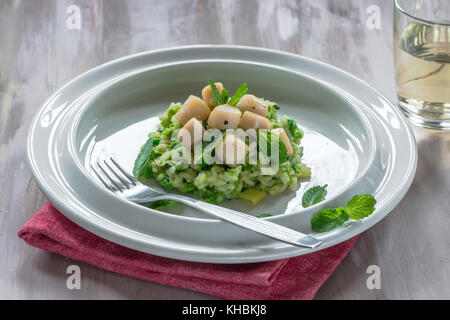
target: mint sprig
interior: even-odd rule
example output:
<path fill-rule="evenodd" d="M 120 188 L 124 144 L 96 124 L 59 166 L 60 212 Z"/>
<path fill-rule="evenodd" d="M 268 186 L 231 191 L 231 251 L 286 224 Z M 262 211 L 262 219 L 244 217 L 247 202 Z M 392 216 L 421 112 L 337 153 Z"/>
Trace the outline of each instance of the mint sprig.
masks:
<path fill-rule="evenodd" d="M 370 195 L 363 195 L 359 196 L 355 196 L 348 202 L 346 207 L 346 211 L 350 218 L 354 220 L 360 220 L 372 214 L 375 209 L 376 200 Z"/>
<path fill-rule="evenodd" d="M 178 203 L 177 201 L 171 200 L 157 200 L 149 205 L 150 208 L 157 210 L 163 209 Z"/>
<path fill-rule="evenodd" d="M 372 214 L 375 210 L 376 201 L 372 195 L 356 195 L 347 204 L 345 208 L 341 207 L 334 209 L 325 209 L 314 215 L 311 221 L 311 227 L 313 231 L 320 233 L 326 232 L 334 229 L 350 219 L 356 220 L 360 220 L 367 217 Z"/>
<path fill-rule="evenodd" d="M 227 97 L 227 101 L 223 102 L 223 98 L 221 94 L 219 92 L 215 84 L 212 80 L 208 80 L 208 82 L 211 88 L 212 94 L 213 97 L 217 105 L 227 104 L 228 99 Z M 228 91 L 226 91 L 227 93 L 228 96 Z M 221 91 L 223 92 L 225 89 Z"/>
<path fill-rule="evenodd" d="M 345 208 L 337 208 L 335 209 L 325 209 L 320 212 L 313 217 L 311 221 L 312 230 L 319 233 L 326 232 L 336 228 L 336 227 L 340 226 L 349 219 L 348 215 L 346 213 Z"/>
<path fill-rule="evenodd" d="M 223 88 L 221 96 L 222 102 L 222 104 L 226 104 L 229 100 L 229 91 L 227 89 Z"/>
<path fill-rule="evenodd" d="M 153 147 L 160 143 L 160 138 L 149 138 L 141 149 L 135 161 L 133 169 L 133 175 L 139 180 L 143 178 L 149 178 L 151 174 L 151 171 L 147 164 L 149 162 Z"/>
<path fill-rule="evenodd" d="M 235 106 L 240 100 L 248 91 L 248 87 L 246 83 L 243 83 L 232 97 L 230 99 L 230 92 L 226 89 L 224 87 L 221 94 L 212 80 L 208 80 L 208 82 L 211 88 L 212 95 L 216 104 L 218 105 L 229 104 Z"/>
<path fill-rule="evenodd" d="M 272 134 L 270 131 L 264 130 L 259 130 L 257 145 L 258 143 L 258 150 L 269 157 L 272 157 L 272 150 L 276 150 L 278 148 L 279 155 L 278 159 L 279 163 L 283 163 L 288 161 L 289 157 L 286 146 L 276 134 Z"/>
<path fill-rule="evenodd" d="M 243 83 L 236 92 L 233 96 L 229 101 L 228 104 L 235 106 L 240 100 L 248 91 L 248 88 L 246 83 Z"/>
<path fill-rule="evenodd" d="M 323 201 L 327 192 L 326 189 L 328 186 L 327 184 L 323 186 L 315 186 L 307 190 L 304 194 L 302 198 L 302 206 L 305 208 L 309 207 Z"/>

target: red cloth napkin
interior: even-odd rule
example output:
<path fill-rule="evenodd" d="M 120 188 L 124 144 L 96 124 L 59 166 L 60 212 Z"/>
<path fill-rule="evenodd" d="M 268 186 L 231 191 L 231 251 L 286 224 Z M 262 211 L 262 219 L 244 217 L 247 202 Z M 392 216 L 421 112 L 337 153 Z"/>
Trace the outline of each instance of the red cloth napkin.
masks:
<path fill-rule="evenodd" d="M 144 280 L 197 291 L 228 299 L 312 299 L 318 289 L 325 281 L 346 255 L 356 241 L 356 237 L 333 247 L 310 254 L 282 260 L 260 263 L 227 265 L 189 262 L 160 257 L 136 251 L 105 240 L 83 229 L 68 219 L 49 203 L 48 203 L 20 229 L 18 236 L 23 239 L 30 245 L 66 256 L 70 258 L 94 265 L 100 268 Z"/>

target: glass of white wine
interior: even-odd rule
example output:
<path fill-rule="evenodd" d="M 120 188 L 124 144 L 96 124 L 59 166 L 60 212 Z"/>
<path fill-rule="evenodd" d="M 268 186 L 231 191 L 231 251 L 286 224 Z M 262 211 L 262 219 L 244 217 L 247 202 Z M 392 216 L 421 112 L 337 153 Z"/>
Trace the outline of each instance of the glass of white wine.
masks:
<path fill-rule="evenodd" d="M 415 124 L 429 128 L 445 130 L 450 130 L 450 0 L 395 0 L 394 19 L 394 50 L 397 90 L 399 104 L 405 115 Z"/>

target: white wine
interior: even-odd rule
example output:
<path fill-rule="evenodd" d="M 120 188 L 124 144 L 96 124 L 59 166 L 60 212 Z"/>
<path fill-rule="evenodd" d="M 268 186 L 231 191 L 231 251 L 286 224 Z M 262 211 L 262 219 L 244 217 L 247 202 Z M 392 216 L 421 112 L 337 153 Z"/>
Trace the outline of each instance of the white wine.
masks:
<path fill-rule="evenodd" d="M 450 120 L 450 27 L 439 25 L 432 26 L 415 22 L 408 24 L 395 43 L 395 60 L 397 84 L 397 91 L 400 102 L 400 106 L 407 112 L 422 118 L 439 121 L 445 121 Z"/>

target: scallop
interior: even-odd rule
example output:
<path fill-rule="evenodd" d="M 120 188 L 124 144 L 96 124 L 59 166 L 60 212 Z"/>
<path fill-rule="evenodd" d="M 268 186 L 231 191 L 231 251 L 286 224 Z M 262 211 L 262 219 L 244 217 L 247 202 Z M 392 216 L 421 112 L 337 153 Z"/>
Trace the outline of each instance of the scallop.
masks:
<path fill-rule="evenodd" d="M 288 155 L 290 155 L 293 153 L 293 149 L 290 141 L 284 129 L 282 128 L 277 128 L 271 130 L 272 133 L 277 135 L 279 138 L 285 145 L 287 149 Z"/>
<path fill-rule="evenodd" d="M 266 118 L 262 116 L 252 112 L 248 111 L 246 111 L 242 116 L 239 123 L 239 127 L 245 130 L 252 129 L 258 130 L 259 129 L 267 129 L 267 131 L 270 127 L 270 121 Z"/>
<path fill-rule="evenodd" d="M 264 117 L 266 117 L 268 112 L 268 103 L 262 100 L 253 95 L 247 94 L 245 94 L 236 105 L 242 112 L 249 111 L 260 115 Z"/>
<path fill-rule="evenodd" d="M 193 118 L 195 118 L 200 121 L 206 121 L 210 114 L 210 109 L 204 101 L 198 97 L 191 95 L 184 103 L 182 107 L 175 115 L 175 119 L 179 121 L 183 125 Z"/>
<path fill-rule="evenodd" d="M 193 145 L 195 145 L 202 141 L 203 135 L 205 130 L 201 122 L 195 118 L 191 118 L 178 133 L 178 139 L 183 146 L 189 148 Z"/>
<path fill-rule="evenodd" d="M 245 163 L 245 158 L 248 152 L 248 147 L 242 139 L 233 134 L 227 134 L 217 145 L 215 149 L 215 155 L 218 161 L 231 167 L 235 167 L 236 165 Z"/>
<path fill-rule="evenodd" d="M 221 105 L 214 108 L 209 117 L 208 122 L 208 127 L 215 128 L 220 130 L 225 129 L 234 129 L 238 128 L 242 112 L 237 108 L 233 106 L 229 105 Z"/>
<path fill-rule="evenodd" d="M 209 85 L 202 89 L 202 95 L 203 101 L 209 106 L 207 107 L 213 108 L 217 106 L 212 93 L 212 89 L 210 85 Z M 218 91 L 221 95 L 224 87 L 222 83 L 218 82 L 214 84 L 218 90 Z"/>

